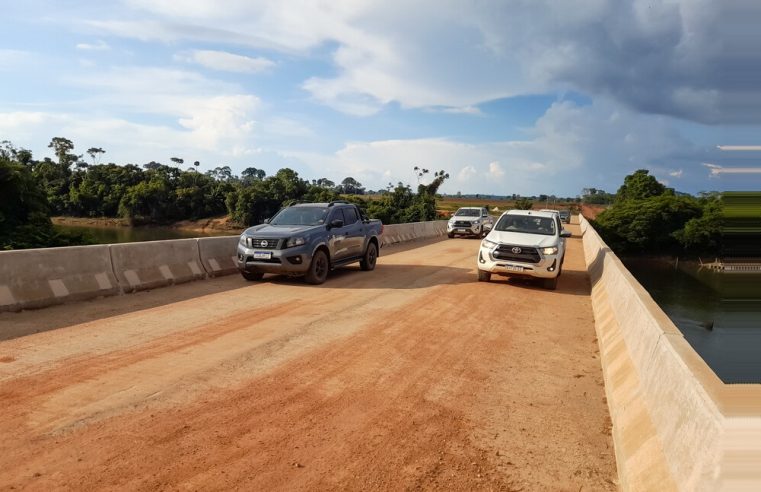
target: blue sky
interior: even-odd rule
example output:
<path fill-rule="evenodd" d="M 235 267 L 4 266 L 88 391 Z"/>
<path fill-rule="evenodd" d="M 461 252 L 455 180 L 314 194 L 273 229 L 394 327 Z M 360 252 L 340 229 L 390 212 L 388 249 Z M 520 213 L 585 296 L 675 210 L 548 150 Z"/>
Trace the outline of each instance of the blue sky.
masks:
<path fill-rule="evenodd" d="M 761 149 L 721 150 L 717 145 L 761 146 L 761 56 L 755 48 L 761 44 L 753 19 L 760 19 L 758 7 L 708 0 L 616 1 L 612 0 L 378 1 L 298 1 L 124 0 L 120 2 L 30 1 L 6 5 L 0 41 L 0 138 L 32 150 L 37 158 L 52 154 L 46 144 L 56 135 L 72 139 L 79 154 L 94 146 L 107 150 L 103 161 L 140 164 L 180 157 L 187 163 L 200 160 L 202 170 L 228 164 L 237 173 L 251 166 L 271 172 L 288 165 L 308 179 L 353 177 L 374 190 L 399 181 L 415 184 L 413 166 L 450 172 L 443 192 L 576 196 L 585 186 L 615 191 L 625 175 L 642 167 L 679 191 L 761 189 Z"/>

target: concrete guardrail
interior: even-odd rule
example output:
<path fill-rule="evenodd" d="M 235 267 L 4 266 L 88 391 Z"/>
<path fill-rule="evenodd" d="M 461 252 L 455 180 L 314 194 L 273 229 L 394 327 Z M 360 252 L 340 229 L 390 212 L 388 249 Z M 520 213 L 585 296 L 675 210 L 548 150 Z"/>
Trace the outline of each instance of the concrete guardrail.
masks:
<path fill-rule="evenodd" d="M 383 233 L 381 237 L 381 246 L 410 241 L 418 239 L 430 238 L 445 235 L 447 221 L 442 220 L 437 221 L 421 222 L 413 223 L 385 225 Z"/>
<path fill-rule="evenodd" d="M 236 252 L 239 236 L 224 236 L 222 237 L 207 237 L 198 239 L 199 256 L 203 267 L 210 277 L 214 277 L 236 273 L 238 273 Z"/>
<path fill-rule="evenodd" d="M 199 256 L 197 239 L 180 239 L 157 241 L 126 243 L 110 245 L 113 269 L 121 287 L 124 292 L 132 292 L 196 280 L 205 278 L 206 272 L 201 263 Z"/>
<path fill-rule="evenodd" d="M 48 248 L 0 252 L 0 312 L 42 307 L 65 302 L 133 292 L 237 272 L 236 253 L 237 236 L 215 237 L 58 248 Z M 385 245 L 444 235 L 446 231 L 446 221 L 385 225 L 380 245 Z"/>
<path fill-rule="evenodd" d="M 108 245 L 83 246 L 11 251 L 0 252 L 0 311 L 16 311 L 29 308 L 36 308 L 71 301 L 119 294 L 119 286 L 112 270 Z"/>
<path fill-rule="evenodd" d="M 613 438 L 622 490 L 761 490 L 761 385 L 724 384 L 692 348 L 677 328 L 582 216 L 580 216 L 585 258 L 592 282 L 592 302 L 609 407 L 613 424 Z"/>

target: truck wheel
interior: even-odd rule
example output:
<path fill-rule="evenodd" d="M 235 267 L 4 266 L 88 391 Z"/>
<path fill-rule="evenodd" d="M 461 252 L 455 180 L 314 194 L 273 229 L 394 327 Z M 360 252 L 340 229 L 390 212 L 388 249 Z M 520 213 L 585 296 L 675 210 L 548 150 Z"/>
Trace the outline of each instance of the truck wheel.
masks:
<path fill-rule="evenodd" d="M 484 271 L 479 269 L 478 272 L 478 281 L 485 282 L 489 282 L 491 277 L 491 272 Z"/>
<path fill-rule="evenodd" d="M 555 277 L 543 279 L 543 287 L 546 289 L 551 290 L 555 290 L 557 286 L 558 282 L 559 275 Z"/>
<path fill-rule="evenodd" d="M 241 274 L 245 280 L 250 281 L 257 281 L 262 280 L 264 274 L 260 272 L 253 272 L 241 271 Z"/>
<path fill-rule="evenodd" d="M 377 258 L 377 248 L 374 242 L 370 242 L 368 245 L 364 256 L 360 262 L 360 266 L 362 270 L 366 271 L 370 271 L 374 269 L 376 264 Z"/>
<path fill-rule="evenodd" d="M 313 257 L 308 270 L 305 276 L 305 280 L 307 283 L 317 285 L 325 282 L 329 269 L 329 264 L 327 256 L 324 251 L 318 250 Z"/>
<path fill-rule="evenodd" d="M 453 233 L 448 233 L 448 237 L 450 238 L 454 238 L 455 234 Z"/>

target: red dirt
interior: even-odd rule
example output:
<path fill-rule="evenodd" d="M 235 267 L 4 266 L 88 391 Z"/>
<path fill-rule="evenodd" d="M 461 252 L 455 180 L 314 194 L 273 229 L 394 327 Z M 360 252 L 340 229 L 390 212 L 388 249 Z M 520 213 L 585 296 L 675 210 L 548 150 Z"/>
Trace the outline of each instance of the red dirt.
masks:
<path fill-rule="evenodd" d="M 475 241 L 460 239 L 428 243 L 416 249 L 385 250 L 376 272 L 366 273 L 352 267 L 335 273 L 322 288 L 276 277 L 262 283 L 244 283 L 237 275 L 130 296 L 0 316 L 0 331 L 11 323 L 19 330 L 59 329 L 0 342 L 0 396 L 3 403 L 0 449 L 0 489 L 114 489 L 277 490 L 374 489 L 521 490 L 615 490 L 616 472 L 589 295 L 589 284 L 577 238 L 570 239 L 565 271 L 556 292 L 542 290 L 527 282 L 475 282 Z"/>

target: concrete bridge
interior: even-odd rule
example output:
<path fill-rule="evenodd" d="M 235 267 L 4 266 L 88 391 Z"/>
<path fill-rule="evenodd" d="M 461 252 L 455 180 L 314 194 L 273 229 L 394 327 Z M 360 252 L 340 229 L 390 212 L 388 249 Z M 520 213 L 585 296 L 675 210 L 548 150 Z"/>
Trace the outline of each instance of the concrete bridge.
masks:
<path fill-rule="evenodd" d="M 0 253 L 0 375 L 0 423 L 0 488 L 289 489 L 616 490 L 758 490 L 761 483 L 761 386 L 723 384 L 688 345 L 680 333 L 584 220 L 572 228 L 564 272 L 557 291 L 545 291 L 528 282 L 475 282 L 476 239 L 443 240 L 443 222 L 386 226 L 382 254 L 376 271 L 342 268 L 318 288 L 273 275 L 260 283 L 247 283 L 234 273 L 234 238 L 211 238 Z"/>

